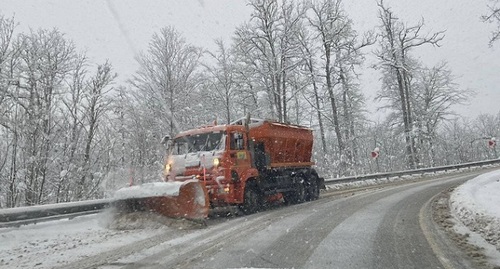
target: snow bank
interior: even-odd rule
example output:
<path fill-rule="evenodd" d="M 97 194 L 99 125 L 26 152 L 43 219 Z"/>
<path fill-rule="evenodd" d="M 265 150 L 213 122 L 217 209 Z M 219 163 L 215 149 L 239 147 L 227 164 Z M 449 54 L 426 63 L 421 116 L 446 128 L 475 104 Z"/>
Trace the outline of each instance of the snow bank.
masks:
<path fill-rule="evenodd" d="M 495 171 L 487 173 L 468 181 L 454 190 L 450 199 L 450 206 L 452 213 L 470 229 L 479 234 L 488 242 L 500 250 L 500 171 Z"/>
<path fill-rule="evenodd" d="M 186 182 L 156 182 L 152 183 L 148 183 L 140 185 L 123 188 L 116 191 L 113 198 L 119 200 L 119 199 L 142 198 L 148 197 L 169 196 L 178 196 L 180 187 Z"/>

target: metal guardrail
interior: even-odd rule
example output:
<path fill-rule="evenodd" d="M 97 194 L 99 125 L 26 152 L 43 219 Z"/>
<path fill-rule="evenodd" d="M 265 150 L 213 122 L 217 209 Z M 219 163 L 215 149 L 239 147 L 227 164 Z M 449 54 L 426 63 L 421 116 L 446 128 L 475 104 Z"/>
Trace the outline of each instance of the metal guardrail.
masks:
<path fill-rule="evenodd" d="M 10 227 L 50 220 L 67 218 L 71 218 L 82 215 L 94 213 L 105 208 L 111 203 L 112 199 L 101 199 L 99 200 L 94 200 L 75 202 L 24 207 L 4 209 L 0 209 L 0 228 L 5 227 Z M 350 183 L 372 179 L 388 178 L 393 177 L 399 177 L 407 175 L 415 175 L 442 171 L 457 170 L 464 168 L 478 167 L 496 164 L 500 164 L 500 159 L 445 166 L 393 172 L 371 174 L 367 175 L 353 176 L 334 179 L 325 180 L 325 185 L 331 185 L 345 183 Z"/>
<path fill-rule="evenodd" d="M 100 213 L 103 209 L 98 209 L 96 210 L 84 211 L 66 214 L 60 215 L 53 215 L 44 217 L 36 218 L 31 218 L 25 219 L 6 222 L 0 222 L 0 228 L 13 227 L 19 227 L 23 225 L 32 224 L 56 220 L 67 219 L 72 219 L 76 217 L 87 215 Z"/>
<path fill-rule="evenodd" d="M 372 179 L 388 178 L 393 177 L 399 177 L 407 175 L 416 175 L 443 171 L 458 170 L 464 168 L 480 167 L 488 165 L 500 164 L 500 159 L 491 160 L 476 162 L 437 167 L 416 169 L 414 170 L 401 171 L 382 173 L 378 173 L 365 175 L 345 177 L 340 178 L 336 179 L 325 180 L 325 185 L 331 185 L 345 183 L 350 183 Z"/>
<path fill-rule="evenodd" d="M 71 218 L 80 215 L 89 214 L 104 209 L 112 201 L 109 199 L 102 199 L 98 200 L 91 200 L 87 201 L 73 202 L 54 204 L 40 205 L 28 207 L 23 207 L 4 209 L 0 210 L 0 228 L 5 227 L 19 226 L 21 225 L 38 222 L 66 218 Z"/>

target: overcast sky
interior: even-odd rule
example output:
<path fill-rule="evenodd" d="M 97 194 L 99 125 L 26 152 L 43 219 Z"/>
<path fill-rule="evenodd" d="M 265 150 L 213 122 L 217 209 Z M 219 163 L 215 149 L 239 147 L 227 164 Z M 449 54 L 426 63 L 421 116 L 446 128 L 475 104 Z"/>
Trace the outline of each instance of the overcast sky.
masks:
<path fill-rule="evenodd" d="M 76 44 L 78 50 L 85 50 L 93 63 L 101 63 L 109 58 L 119 76 L 120 82 L 125 80 L 138 68 L 133 56 L 140 51 L 146 50 L 152 35 L 163 27 L 171 25 L 178 29 L 190 43 L 210 49 L 215 49 L 213 39 L 222 38 L 229 42 L 235 27 L 248 20 L 251 11 L 244 1 L 232 0 L 88 0 L 71 1 L 65 0 L 0 0 L 0 14 L 9 17 L 13 16 L 19 24 L 18 30 L 24 32 L 33 29 L 42 28 L 46 29 L 57 28 Z M 398 17 L 412 26 L 424 17 L 426 26 L 424 32 L 447 30 L 441 48 L 425 47 L 415 51 L 426 65 L 431 66 L 442 60 L 447 60 L 461 88 L 474 90 L 476 92 L 469 105 L 454 108 L 459 114 L 469 117 L 474 117 L 482 113 L 497 114 L 500 110 L 500 42 L 492 48 L 488 47 L 489 32 L 492 26 L 481 22 L 479 17 L 485 13 L 487 0 L 422 0 L 418 1 L 404 0 L 385 0 L 386 5 L 391 6 Z M 372 0 L 345 1 L 346 9 L 359 31 L 367 30 L 378 24 L 376 1 Z M 367 98 L 367 105 L 372 112 L 377 106 L 373 99 L 379 87 L 377 72 L 367 67 L 362 73 L 362 89 Z M 381 113 L 371 118 L 376 119 L 382 117 Z"/>

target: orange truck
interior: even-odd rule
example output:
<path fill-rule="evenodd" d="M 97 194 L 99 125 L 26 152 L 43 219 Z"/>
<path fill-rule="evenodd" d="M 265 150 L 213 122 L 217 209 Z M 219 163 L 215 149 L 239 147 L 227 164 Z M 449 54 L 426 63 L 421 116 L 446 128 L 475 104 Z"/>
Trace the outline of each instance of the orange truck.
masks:
<path fill-rule="evenodd" d="M 161 192 L 153 198 L 145 195 L 142 202 L 134 201 L 135 205 L 139 204 L 159 213 L 171 217 L 184 217 L 192 219 L 202 219 L 207 217 L 209 209 L 228 206 L 239 206 L 244 213 L 252 213 L 258 211 L 270 203 L 280 201 L 290 204 L 294 204 L 318 199 L 320 191 L 324 187 L 324 179 L 320 177 L 313 167 L 312 157 L 313 139 L 312 130 L 298 125 L 285 124 L 272 121 L 246 118 L 227 125 L 206 126 L 182 132 L 166 142 L 168 149 L 163 175 L 165 187 L 178 186 L 179 191 Z M 158 184 L 151 187 L 158 191 L 163 185 Z M 184 187 L 191 191 L 182 191 Z"/>

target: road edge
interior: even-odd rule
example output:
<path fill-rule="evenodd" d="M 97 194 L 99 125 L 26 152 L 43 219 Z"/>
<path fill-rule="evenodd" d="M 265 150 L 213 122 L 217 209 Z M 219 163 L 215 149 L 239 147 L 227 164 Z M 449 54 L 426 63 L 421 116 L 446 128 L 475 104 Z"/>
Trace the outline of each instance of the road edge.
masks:
<path fill-rule="evenodd" d="M 445 190 L 432 197 L 421 209 L 419 213 L 419 220 L 422 231 L 433 251 L 438 259 L 446 269 L 461 268 L 482 268 L 489 269 L 495 267 L 489 263 L 488 259 L 481 248 L 469 243 L 466 235 L 457 233 L 454 229 L 455 224 L 449 206 L 449 196 L 454 187 Z"/>

